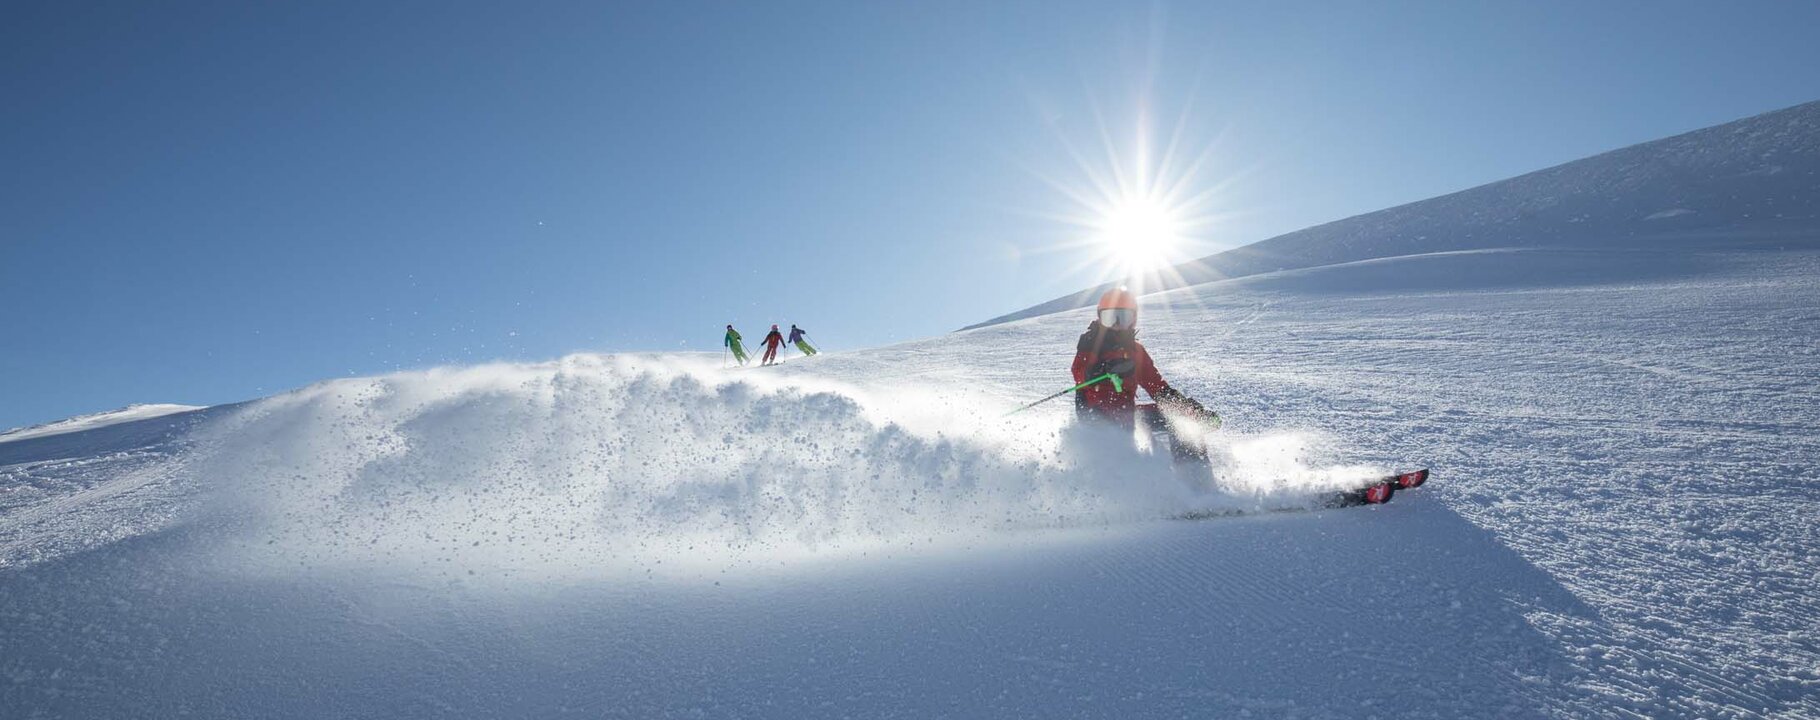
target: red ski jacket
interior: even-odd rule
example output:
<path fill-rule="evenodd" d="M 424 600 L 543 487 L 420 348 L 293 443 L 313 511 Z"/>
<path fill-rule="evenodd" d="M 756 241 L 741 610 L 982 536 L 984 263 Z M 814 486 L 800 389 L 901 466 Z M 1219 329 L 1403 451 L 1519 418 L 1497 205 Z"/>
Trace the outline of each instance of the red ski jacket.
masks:
<path fill-rule="evenodd" d="M 1116 363 L 1127 360 L 1132 361 L 1133 369 L 1122 377 L 1122 392 L 1116 390 L 1110 381 L 1102 382 L 1077 391 L 1076 405 L 1078 409 L 1096 414 L 1112 420 L 1130 422 L 1134 412 L 1137 387 L 1143 387 L 1155 401 L 1172 400 L 1181 396 L 1161 376 L 1143 345 L 1136 341 L 1134 333 L 1107 330 L 1096 321 L 1080 337 L 1072 366 L 1072 374 L 1077 384 L 1089 380 L 1091 371 L 1102 363 Z"/>

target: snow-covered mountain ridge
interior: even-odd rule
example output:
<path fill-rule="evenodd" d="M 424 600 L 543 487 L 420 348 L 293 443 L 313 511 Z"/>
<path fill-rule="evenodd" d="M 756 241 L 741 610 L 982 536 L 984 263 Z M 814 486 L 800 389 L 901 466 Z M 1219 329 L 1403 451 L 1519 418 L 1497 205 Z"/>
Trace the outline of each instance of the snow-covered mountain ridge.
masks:
<path fill-rule="evenodd" d="M 0 443 L 16 441 L 95 429 L 112 425 L 202 409 L 202 406 L 171 404 L 133 404 L 116 410 L 73 417 L 62 420 L 0 432 Z"/>
<path fill-rule="evenodd" d="M 1154 292 L 1267 272 L 1406 255 L 1492 248 L 1574 248 L 1586 250 L 1678 247 L 1693 248 L 1760 243 L 1815 242 L 1815 219 L 1820 217 L 1820 100 L 1708 128 L 1620 149 L 1474 188 L 1296 231 L 1180 265 L 1155 277 L 1111 282 L 969 326 L 978 327 L 1089 305 L 1107 288 L 1126 283 Z"/>

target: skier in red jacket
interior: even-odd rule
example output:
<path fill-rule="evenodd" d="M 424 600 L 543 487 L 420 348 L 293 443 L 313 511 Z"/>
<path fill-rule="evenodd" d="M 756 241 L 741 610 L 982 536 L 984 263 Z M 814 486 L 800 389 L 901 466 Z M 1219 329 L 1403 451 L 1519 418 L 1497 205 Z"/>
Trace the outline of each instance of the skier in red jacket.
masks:
<path fill-rule="evenodd" d="M 770 365 L 775 363 L 778 349 L 786 342 L 777 325 L 773 324 L 769 332 L 762 341 L 765 349 L 761 365 Z"/>
<path fill-rule="evenodd" d="M 1132 428 L 1142 419 L 1145 429 L 1169 434 L 1176 457 L 1204 457 L 1204 448 L 1190 448 L 1176 442 L 1170 422 L 1190 418 L 1218 427 L 1219 416 L 1169 385 L 1162 377 L 1143 345 L 1136 340 L 1138 308 L 1135 296 L 1122 286 L 1108 291 L 1100 299 L 1097 316 L 1079 339 L 1071 370 L 1076 384 L 1110 374 L 1118 376 L 1120 382 L 1101 381 L 1078 390 L 1075 395 L 1077 417 L 1110 422 Z M 1143 388 L 1156 403 L 1140 405 L 1136 403 L 1136 389 Z"/>

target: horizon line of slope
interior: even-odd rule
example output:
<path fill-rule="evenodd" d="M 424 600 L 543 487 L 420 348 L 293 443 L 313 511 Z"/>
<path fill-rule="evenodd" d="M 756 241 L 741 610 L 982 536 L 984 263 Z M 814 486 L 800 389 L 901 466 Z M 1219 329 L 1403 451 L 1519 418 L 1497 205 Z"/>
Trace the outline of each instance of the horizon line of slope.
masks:
<path fill-rule="evenodd" d="M 60 419 L 0 431 L 0 443 L 14 442 L 98 429 L 115 425 L 157 418 L 168 415 L 205 409 L 209 406 L 168 403 L 132 403 L 120 408 L 93 413 L 82 414 Z"/>
<path fill-rule="evenodd" d="M 1461 250 L 1558 245 L 1634 246 L 1640 242 L 1707 239 L 1756 233 L 1770 236 L 1820 217 L 1820 101 L 1813 101 L 1726 123 L 1624 147 L 1487 184 L 1308 227 L 1181 264 L 1143 276 L 1111 281 L 958 329 L 968 330 L 1084 307 L 1113 286 L 1126 285 L 1148 294 L 1258 274 L 1379 258 Z"/>

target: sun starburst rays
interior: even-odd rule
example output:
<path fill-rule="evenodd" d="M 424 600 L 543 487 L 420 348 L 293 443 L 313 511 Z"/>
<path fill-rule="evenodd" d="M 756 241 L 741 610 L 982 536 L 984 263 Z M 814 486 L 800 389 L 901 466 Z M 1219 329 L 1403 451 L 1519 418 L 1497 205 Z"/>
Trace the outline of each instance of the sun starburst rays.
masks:
<path fill-rule="evenodd" d="M 1149 110 L 1140 103 L 1128 142 L 1118 143 L 1097 103 L 1091 103 L 1099 154 L 1087 152 L 1057 131 L 1077 177 L 1067 181 L 1039 176 L 1066 200 L 1067 209 L 1047 215 L 1070 228 L 1068 236 L 1052 244 L 1052 250 L 1067 252 L 1079 258 L 1069 271 L 1091 275 L 1099 282 L 1124 284 L 1140 294 L 1186 284 L 1182 269 L 1213 246 L 1213 236 L 1226 214 L 1214 210 L 1227 182 L 1210 183 L 1203 177 L 1216 151 L 1213 143 L 1188 152 L 1189 122 L 1185 111 L 1170 130 L 1166 144 L 1156 146 Z"/>

